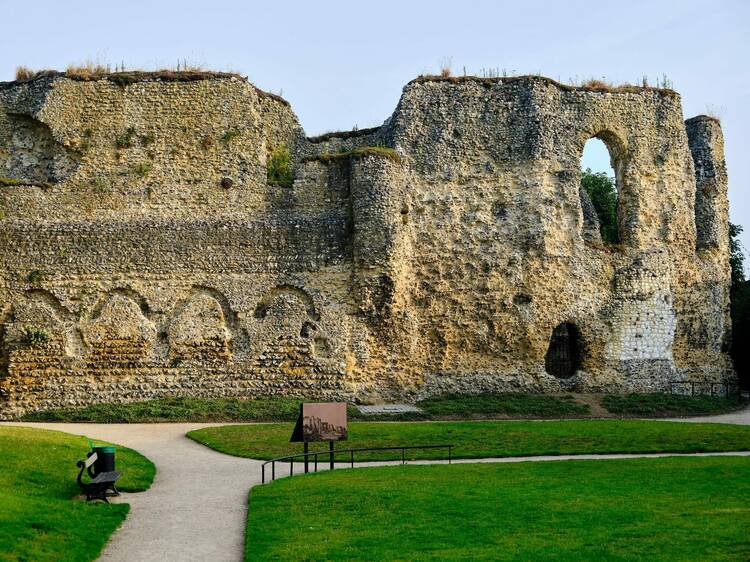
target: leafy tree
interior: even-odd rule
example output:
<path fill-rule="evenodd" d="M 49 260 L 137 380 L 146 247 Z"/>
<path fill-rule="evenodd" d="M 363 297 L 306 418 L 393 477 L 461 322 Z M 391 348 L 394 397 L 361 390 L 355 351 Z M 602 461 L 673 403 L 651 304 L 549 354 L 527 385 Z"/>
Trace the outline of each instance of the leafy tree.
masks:
<path fill-rule="evenodd" d="M 732 343 L 730 352 L 742 386 L 746 388 L 750 385 L 750 351 L 747 344 L 750 334 L 750 280 L 745 279 L 744 264 L 744 248 L 738 237 L 744 231 L 742 226 L 729 223 L 729 242 L 731 273 L 731 287 L 730 291 L 732 330 Z"/>
<path fill-rule="evenodd" d="M 743 246 L 739 238 L 744 229 L 741 225 L 737 225 L 730 222 L 729 227 L 730 260 L 732 280 L 732 285 L 740 284 L 745 281 L 744 264 L 744 259 Z"/>
<path fill-rule="evenodd" d="M 602 240 L 611 243 L 619 243 L 619 238 L 617 219 L 617 202 L 618 196 L 614 179 L 603 172 L 593 173 L 591 168 L 581 171 L 581 184 L 585 189 L 595 209 L 599 222 Z"/>

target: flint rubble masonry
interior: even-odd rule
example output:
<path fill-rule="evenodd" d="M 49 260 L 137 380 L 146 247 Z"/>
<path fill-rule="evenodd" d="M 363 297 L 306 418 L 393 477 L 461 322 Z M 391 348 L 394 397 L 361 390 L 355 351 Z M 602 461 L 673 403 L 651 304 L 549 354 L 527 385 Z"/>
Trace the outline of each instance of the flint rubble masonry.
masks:
<path fill-rule="evenodd" d="M 9 419 L 38 409 L 103 402 L 123 402 L 174 395 L 195 397 L 285 395 L 367 402 L 408 401 L 444 392 L 517 391 L 525 392 L 667 390 L 670 381 L 734 382 L 729 356 L 729 289 L 727 180 L 720 123 L 703 115 L 683 122 L 679 95 L 669 90 L 634 88 L 613 91 L 568 87 L 542 77 L 455 80 L 424 76 L 407 84 L 395 112 L 380 128 L 307 139 L 289 105 L 236 76 L 206 73 L 189 81 L 146 74 L 125 81 L 106 76 L 86 81 L 59 74 L 0 85 L 0 177 L 9 179 L 0 188 L 0 336 L 0 418 Z M 602 243 L 590 202 L 580 188 L 579 161 L 586 140 L 600 137 L 610 148 L 618 177 L 620 246 Z M 581 366 L 571 378 L 558 379 L 544 371 L 552 331 L 563 322 L 576 326 Z M 289 151 L 295 179 L 291 188 L 267 183 L 268 153 L 283 144 Z M 31 343 L 22 335 L 31 327 L 49 333 L 47 341 Z"/>

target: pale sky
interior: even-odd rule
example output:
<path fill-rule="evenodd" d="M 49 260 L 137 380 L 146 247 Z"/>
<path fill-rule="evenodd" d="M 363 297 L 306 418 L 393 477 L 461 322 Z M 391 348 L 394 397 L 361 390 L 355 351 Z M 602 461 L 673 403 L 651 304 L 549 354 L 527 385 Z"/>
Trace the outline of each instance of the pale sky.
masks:
<path fill-rule="evenodd" d="M 685 118 L 709 111 L 722 118 L 729 174 L 731 219 L 745 226 L 744 244 L 750 248 L 750 159 L 747 154 L 750 121 L 750 3 L 745 0 L 615 1 L 599 0 L 498 2 L 464 1 L 293 2 L 206 0 L 102 2 L 35 0 L 31 2 L 0 0 L 4 20 L 0 30 L 0 80 L 12 80 L 16 66 L 63 69 L 69 64 L 91 60 L 134 68 L 174 67 L 178 58 L 213 69 L 238 71 L 261 88 L 278 93 L 290 101 L 307 134 L 378 125 L 393 112 L 404 84 L 421 73 L 434 73 L 449 59 L 456 74 L 480 72 L 484 68 L 504 69 L 509 73 L 540 73 L 558 80 L 602 78 L 612 82 L 640 83 L 645 74 L 652 84 L 665 75 L 682 97 Z M 606 163 L 606 154 L 593 161 L 594 169 Z"/>

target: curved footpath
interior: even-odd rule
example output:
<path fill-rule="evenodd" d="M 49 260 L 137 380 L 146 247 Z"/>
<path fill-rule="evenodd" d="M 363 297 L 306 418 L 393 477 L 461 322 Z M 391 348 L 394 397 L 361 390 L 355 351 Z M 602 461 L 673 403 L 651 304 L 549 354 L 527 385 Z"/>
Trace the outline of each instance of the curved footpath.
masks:
<path fill-rule="evenodd" d="M 185 434 L 194 429 L 225 424 L 175 423 L 163 424 L 83 424 L 61 423 L 19 423 L 15 424 L 57 430 L 121 444 L 139 451 L 155 463 L 157 470 L 155 481 L 147 493 L 123 494 L 120 500 L 131 504 L 131 511 L 121 528 L 113 536 L 99 559 L 105 561 L 153 562 L 172 561 L 239 561 L 243 559 L 245 526 L 248 490 L 261 481 L 261 462 L 222 454 L 190 440 Z M 603 459 L 674 456 L 749 456 L 750 452 L 733 453 L 709 453 L 688 455 L 666 454 L 619 454 L 546 456 L 456 460 L 457 463 L 472 462 L 560 461 L 574 459 Z M 738 412 L 716 416 L 677 419 L 672 421 L 728 423 L 750 425 L 750 407 Z M 359 466 L 377 466 L 396 463 L 355 463 Z M 416 461 L 409 464 L 426 464 L 446 461 Z M 71 478 L 75 471 L 71 466 Z"/>

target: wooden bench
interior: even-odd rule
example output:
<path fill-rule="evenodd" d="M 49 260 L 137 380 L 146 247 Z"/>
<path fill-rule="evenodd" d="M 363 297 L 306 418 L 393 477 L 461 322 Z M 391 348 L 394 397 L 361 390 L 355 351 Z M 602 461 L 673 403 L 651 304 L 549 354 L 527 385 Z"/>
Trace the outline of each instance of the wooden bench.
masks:
<path fill-rule="evenodd" d="M 87 501 L 99 499 L 109 504 L 107 496 L 118 496 L 120 495 L 116 488 L 115 484 L 121 475 L 121 471 L 104 472 L 94 475 L 91 467 L 98 458 L 97 453 L 93 453 L 84 461 L 78 461 L 77 465 L 80 469 L 77 479 L 78 484 L 83 492 L 86 496 Z M 87 471 L 91 481 L 87 483 L 82 480 L 84 470 L 88 470 Z"/>

